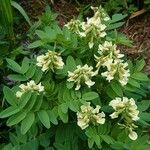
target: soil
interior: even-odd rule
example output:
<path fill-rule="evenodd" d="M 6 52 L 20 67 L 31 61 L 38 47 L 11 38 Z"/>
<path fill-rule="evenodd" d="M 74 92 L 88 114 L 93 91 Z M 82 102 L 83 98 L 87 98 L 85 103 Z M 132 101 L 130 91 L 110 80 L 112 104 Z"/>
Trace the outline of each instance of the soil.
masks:
<path fill-rule="evenodd" d="M 129 38 L 133 41 L 133 46 L 129 48 L 130 47 L 122 47 L 122 51 L 127 54 L 131 57 L 135 58 L 136 57 L 144 57 L 145 61 L 146 59 L 146 64 L 145 69 L 146 71 L 150 71 L 150 12 L 147 12 L 143 14 L 132 19 L 127 20 L 126 23 L 120 30 L 122 32 Z"/>

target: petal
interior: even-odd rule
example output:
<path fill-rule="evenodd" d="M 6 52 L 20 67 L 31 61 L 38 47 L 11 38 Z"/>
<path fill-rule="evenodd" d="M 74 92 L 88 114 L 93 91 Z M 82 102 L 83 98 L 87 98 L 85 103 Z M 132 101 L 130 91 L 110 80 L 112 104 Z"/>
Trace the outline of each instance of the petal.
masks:
<path fill-rule="evenodd" d="M 137 133 L 134 131 L 130 131 L 129 136 L 130 139 L 132 140 L 136 140 L 138 137 Z"/>

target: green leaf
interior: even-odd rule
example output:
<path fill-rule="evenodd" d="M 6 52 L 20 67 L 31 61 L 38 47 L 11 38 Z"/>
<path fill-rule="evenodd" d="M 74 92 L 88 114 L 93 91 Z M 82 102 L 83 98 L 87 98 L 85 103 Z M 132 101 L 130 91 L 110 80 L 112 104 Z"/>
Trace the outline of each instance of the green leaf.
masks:
<path fill-rule="evenodd" d="M 73 57 L 72 56 L 68 56 L 66 61 L 66 65 L 68 69 L 68 71 L 72 71 L 71 72 L 75 70 L 76 68 L 76 63 Z"/>
<path fill-rule="evenodd" d="M 127 14 L 124 15 L 120 14 L 115 14 L 112 16 L 112 20 L 109 21 L 112 23 L 117 22 L 123 20 L 126 16 L 127 18 Z"/>
<path fill-rule="evenodd" d="M 6 145 L 5 145 L 2 150 L 12 150 L 13 147 L 11 143 L 10 143 Z"/>
<path fill-rule="evenodd" d="M 64 149 L 64 145 L 60 143 L 56 143 L 55 141 L 54 145 L 57 150 L 63 150 Z"/>
<path fill-rule="evenodd" d="M 27 72 L 29 68 L 29 59 L 26 57 L 25 57 L 22 62 L 21 71 L 23 74 Z"/>
<path fill-rule="evenodd" d="M 32 43 L 27 47 L 30 49 L 36 48 L 42 46 L 43 46 L 44 43 L 40 40 L 38 40 Z"/>
<path fill-rule="evenodd" d="M 20 145 L 16 145 L 11 149 L 14 150 L 20 150 Z"/>
<path fill-rule="evenodd" d="M 5 33 L 8 34 L 7 36 L 12 43 L 15 44 L 13 43 L 14 41 L 14 37 L 15 39 L 13 28 L 14 19 L 13 16 L 11 4 L 10 0 L 4 0 L 6 1 L 0 0 L 0 19 L 1 29 L 2 27 L 1 32 L 5 34 Z M 0 40 L 5 42 L 4 38 L 3 37 L 2 35 L 2 40 Z M 4 45 L 7 46 L 7 44 Z"/>
<path fill-rule="evenodd" d="M 36 98 L 38 99 L 35 103 L 32 109 L 33 111 L 34 109 L 34 112 L 39 110 L 40 109 L 43 102 L 43 94 L 41 94 Z"/>
<path fill-rule="evenodd" d="M 135 73 L 134 72 L 131 76 L 131 78 L 133 78 L 137 80 L 144 81 L 149 81 L 149 79 L 146 74 L 139 72 Z"/>
<path fill-rule="evenodd" d="M 85 133 L 88 137 L 89 138 L 93 138 L 96 134 L 97 136 L 97 132 L 95 128 L 93 127 L 89 127 L 90 128 L 87 128 Z"/>
<path fill-rule="evenodd" d="M 127 63 L 128 63 L 128 67 L 130 71 L 131 75 L 134 71 L 134 69 L 133 64 L 131 60 L 128 60 Z"/>
<path fill-rule="evenodd" d="M 106 90 L 106 94 L 111 98 L 112 98 L 112 99 L 116 97 L 117 95 L 113 90 L 112 88 L 108 86 Z"/>
<path fill-rule="evenodd" d="M 58 124 L 56 112 L 55 113 L 52 109 L 51 111 L 48 111 L 50 121 L 55 125 L 57 125 Z"/>
<path fill-rule="evenodd" d="M 4 96 L 9 104 L 12 105 L 16 105 L 17 104 L 17 100 L 14 92 L 8 87 L 4 86 L 3 90 Z"/>
<path fill-rule="evenodd" d="M 58 109 L 58 113 L 60 117 L 61 120 L 65 123 L 69 122 L 68 121 L 68 114 L 67 113 L 63 113 L 62 109 L 61 109 L 59 105 Z"/>
<path fill-rule="evenodd" d="M 114 142 L 114 140 L 111 136 L 107 135 L 100 135 L 101 138 L 108 144 L 113 144 Z"/>
<path fill-rule="evenodd" d="M 27 81 L 28 80 L 24 75 L 14 74 L 10 74 L 12 75 L 8 75 L 8 78 L 14 81 Z"/>
<path fill-rule="evenodd" d="M 21 145 L 21 150 L 38 150 L 39 148 L 39 140 L 37 138 L 33 138 L 35 139 L 32 139 L 26 143 Z"/>
<path fill-rule="evenodd" d="M 50 128 L 50 121 L 49 116 L 46 110 L 41 110 L 37 113 L 39 118 L 42 123 L 46 128 Z"/>
<path fill-rule="evenodd" d="M 20 109 L 24 108 L 26 104 L 27 104 L 31 97 L 32 93 L 33 92 L 25 92 L 21 97 L 19 101 L 20 101 L 19 106 Z"/>
<path fill-rule="evenodd" d="M 105 135 L 109 133 L 111 129 L 111 126 L 109 122 L 107 121 L 108 122 L 104 122 L 106 123 L 99 126 L 98 127 L 98 134 L 103 135 Z"/>
<path fill-rule="evenodd" d="M 35 32 L 41 40 L 42 39 L 48 38 L 48 35 L 44 32 L 40 30 L 36 30 Z"/>
<path fill-rule="evenodd" d="M 144 59 L 140 59 L 142 60 L 138 60 L 136 63 L 135 69 L 136 73 L 137 71 L 141 71 L 144 67 L 145 66 L 145 62 Z"/>
<path fill-rule="evenodd" d="M 93 147 L 94 143 L 94 139 L 92 138 L 88 138 L 88 147 L 91 148 Z"/>
<path fill-rule="evenodd" d="M 24 10 L 17 2 L 13 1 L 11 1 L 11 5 L 19 11 L 28 23 L 31 27 L 32 24 L 28 16 Z"/>
<path fill-rule="evenodd" d="M 61 109 L 63 113 L 67 113 L 68 111 L 68 104 L 66 103 L 62 103 L 60 106 Z"/>
<path fill-rule="evenodd" d="M 26 73 L 26 77 L 29 79 L 33 77 L 35 73 L 36 69 L 36 66 L 32 64 L 31 64 L 27 72 Z"/>
<path fill-rule="evenodd" d="M 71 37 L 71 33 L 69 29 L 65 26 L 63 28 L 63 32 L 64 38 L 66 41 L 70 41 Z"/>
<path fill-rule="evenodd" d="M 41 80 L 43 73 L 40 68 L 36 68 L 34 76 L 31 78 L 37 83 Z"/>
<path fill-rule="evenodd" d="M 150 121 L 150 113 L 145 112 L 141 112 L 143 113 L 140 113 L 139 117 L 141 117 L 139 118 L 145 121 Z"/>
<path fill-rule="evenodd" d="M 33 112 L 29 112 L 31 113 L 28 113 L 24 119 L 23 121 L 22 119 L 21 126 L 21 132 L 22 134 L 26 134 L 26 133 L 31 127 L 34 122 L 35 118 L 35 116 Z"/>
<path fill-rule="evenodd" d="M 20 112 L 10 117 L 7 121 L 7 126 L 11 126 L 17 124 L 21 121 L 26 117 L 26 113 L 27 112 L 23 111 L 21 112 Z"/>
<path fill-rule="evenodd" d="M 84 93 L 82 96 L 82 99 L 85 100 L 92 100 L 100 97 L 99 96 L 96 92 L 86 92 L 88 93 Z"/>
<path fill-rule="evenodd" d="M 63 98 L 62 96 L 63 100 L 63 101 L 67 102 L 71 100 L 72 100 L 72 99 L 71 95 L 70 90 L 69 91 L 66 87 L 63 92 Z M 62 100 L 61 99 L 61 101 L 62 101 Z"/>
<path fill-rule="evenodd" d="M 55 40 L 56 38 L 56 34 L 58 34 L 54 31 L 56 30 L 53 30 L 50 26 L 46 26 L 45 29 L 46 34 L 48 35 L 48 39 L 50 42 Z"/>
<path fill-rule="evenodd" d="M 25 108 L 27 110 L 25 111 L 30 111 L 32 109 L 36 102 L 36 100 L 40 100 L 36 98 L 38 98 L 38 94 L 36 93 L 32 93 L 32 95 L 29 102 L 28 103 Z"/>
<path fill-rule="evenodd" d="M 39 138 L 38 138 L 41 146 L 45 148 L 44 150 L 53 150 L 49 148 L 48 148 L 50 144 L 51 140 L 50 142 L 50 134 L 48 132 L 40 134 Z"/>
<path fill-rule="evenodd" d="M 135 92 L 137 88 L 132 86 L 128 84 L 124 86 L 124 89 L 133 93 L 134 92 Z"/>
<path fill-rule="evenodd" d="M 5 110 L 0 113 L 0 118 L 5 118 L 10 116 L 19 112 L 21 110 L 17 107 L 15 106 L 11 106 L 5 109 Z"/>
<path fill-rule="evenodd" d="M 100 142 L 100 138 L 99 135 L 96 135 L 93 137 L 95 142 L 97 146 L 99 146 L 101 141 Z"/>
<path fill-rule="evenodd" d="M 79 109 L 78 101 L 70 101 L 68 105 L 69 105 L 69 107 L 72 111 L 77 112 Z"/>
<path fill-rule="evenodd" d="M 18 73 L 22 73 L 21 70 L 21 68 L 19 64 L 12 60 L 7 58 L 6 60 L 9 65 L 9 68 Z"/>
<path fill-rule="evenodd" d="M 123 143 L 121 142 L 115 142 L 112 146 L 111 144 L 111 148 L 113 148 L 113 150 L 125 150 L 124 147 Z"/>
<path fill-rule="evenodd" d="M 134 79 L 130 78 L 129 77 L 128 84 L 129 84 L 135 87 L 140 88 L 140 83 Z"/>
<path fill-rule="evenodd" d="M 117 22 L 119 23 L 110 24 L 107 28 L 107 30 L 111 30 L 116 29 L 122 26 L 125 22 Z"/>
<path fill-rule="evenodd" d="M 112 82 L 111 85 L 111 86 L 113 90 L 118 96 L 122 97 L 123 95 L 123 93 L 122 88 L 120 84 L 116 82 Z"/>
<path fill-rule="evenodd" d="M 142 111 L 146 111 L 150 106 L 150 100 L 142 100 L 142 101 L 138 103 L 138 110 Z"/>
<path fill-rule="evenodd" d="M 74 82 L 66 82 L 66 85 L 68 89 L 69 89 L 73 88 L 74 84 Z"/>

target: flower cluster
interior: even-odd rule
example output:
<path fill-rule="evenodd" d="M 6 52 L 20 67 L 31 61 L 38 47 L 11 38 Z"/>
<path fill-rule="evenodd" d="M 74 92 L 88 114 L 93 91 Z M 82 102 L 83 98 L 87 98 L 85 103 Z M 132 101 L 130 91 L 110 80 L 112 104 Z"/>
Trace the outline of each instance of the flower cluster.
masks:
<path fill-rule="evenodd" d="M 90 106 L 90 102 L 85 103 L 87 104 L 81 106 L 81 111 L 79 112 L 77 112 L 77 117 L 78 121 L 77 123 L 79 127 L 80 125 L 81 129 L 84 129 L 88 127 L 90 123 L 95 124 L 93 125 L 100 124 L 104 124 L 105 122 L 105 115 L 102 111 L 101 114 L 99 111 L 101 107 L 98 104 L 94 110 L 94 108 Z"/>
<path fill-rule="evenodd" d="M 82 67 L 79 65 L 78 65 L 76 70 L 73 71 L 75 72 L 72 72 L 68 71 L 68 77 L 69 77 L 67 81 L 76 83 L 76 87 L 75 90 L 79 90 L 81 86 L 82 83 L 86 83 L 84 84 L 88 85 L 89 88 L 95 84 L 95 82 L 91 81 L 91 78 L 97 74 L 98 73 L 93 71 L 93 67 L 90 66 L 90 68 L 87 64 Z"/>
<path fill-rule="evenodd" d="M 35 91 L 39 92 L 39 93 L 44 91 L 44 86 L 40 85 L 42 84 L 40 82 L 38 85 L 34 82 L 36 81 L 31 80 L 29 83 L 28 81 L 26 85 L 24 84 L 22 84 L 18 87 L 22 90 L 16 92 L 16 97 L 19 98 L 26 92 L 29 91 Z"/>
<path fill-rule="evenodd" d="M 120 50 L 117 50 L 117 48 L 116 44 L 112 44 L 112 42 L 105 41 L 103 45 L 101 44 L 99 44 L 98 51 L 99 56 L 97 56 L 95 55 L 96 60 L 97 64 L 96 66 L 98 69 L 102 66 L 107 66 L 107 64 L 109 64 L 110 61 L 112 64 L 112 61 L 117 59 L 117 60 L 122 58 L 123 56 L 124 58 L 124 54 L 120 54 Z"/>
<path fill-rule="evenodd" d="M 127 69 L 128 65 L 127 63 L 118 62 L 117 59 L 115 62 L 111 62 L 111 63 L 107 65 L 107 69 L 109 69 L 105 72 L 101 73 L 102 76 L 107 78 L 105 79 L 109 81 L 110 82 L 113 78 L 114 80 L 114 78 L 120 82 L 122 86 L 126 85 L 128 81 L 128 77 L 130 76 L 129 71 L 129 69 Z"/>
<path fill-rule="evenodd" d="M 43 72 L 49 70 L 50 68 L 53 72 L 54 70 L 55 69 L 62 69 L 64 65 L 64 63 L 61 57 L 60 58 L 60 54 L 54 51 L 50 51 L 50 49 L 45 55 L 41 55 L 37 57 L 37 66 L 41 67 Z"/>
<path fill-rule="evenodd" d="M 98 70 L 99 70 L 101 66 L 108 68 L 106 69 L 108 70 L 100 74 L 105 77 L 107 78 L 105 79 L 109 81 L 109 82 L 114 79 L 114 78 L 120 82 L 123 86 L 127 84 L 128 80 L 129 75 L 130 77 L 128 66 L 129 65 L 120 58 L 123 58 L 124 56 L 124 54 L 122 54 L 121 55 L 120 50 L 118 50 L 116 45 L 111 42 L 105 41 L 103 45 L 99 44 L 98 54 L 100 55 L 96 56 L 95 54 L 96 63 L 97 62 L 96 66 Z"/>
<path fill-rule="evenodd" d="M 114 112 L 109 116 L 113 119 L 118 118 L 119 116 L 121 117 L 121 121 L 123 121 L 119 124 L 123 127 L 127 128 L 129 132 L 129 135 L 130 139 L 134 140 L 138 139 L 136 138 L 138 137 L 136 132 L 132 130 L 137 127 L 133 122 L 139 120 L 138 113 L 139 115 L 139 111 L 137 109 L 137 105 L 136 105 L 134 100 L 133 98 L 129 99 L 127 97 L 123 97 L 123 99 L 119 98 L 116 98 L 109 103 L 110 107 L 111 105 L 115 111 L 116 112 Z"/>
<path fill-rule="evenodd" d="M 81 31 L 82 25 L 81 26 L 81 21 L 79 20 L 71 19 L 70 22 L 69 22 L 65 25 L 68 29 L 77 34 L 81 37 L 85 37 L 87 35 L 85 33 Z"/>
<path fill-rule="evenodd" d="M 87 37 L 89 34 L 90 36 L 89 48 L 92 48 L 94 45 L 94 38 L 98 38 L 98 37 L 102 38 L 106 36 L 106 31 L 105 33 L 106 25 L 105 26 L 104 22 L 109 20 L 110 19 L 106 13 L 105 12 L 103 8 L 101 7 L 97 8 L 99 7 L 91 7 L 91 8 L 94 12 L 94 16 L 90 18 L 87 18 L 87 22 L 83 22 L 82 24 L 82 28 L 84 31 Z"/>
<path fill-rule="evenodd" d="M 106 36 L 106 32 L 105 31 L 106 27 L 105 22 L 109 20 L 110 19 L 106 13 L 105 12 L 103 8 L 99 7 L 100 8 L 96 7 L 91 7 L 91 8 L 94 12 L 94 16 L 90 18 L 89 19 L 88 17 L 86 22 L 81 22 L 78 20 L 71 20 L 66 26 L 72 31 L 76 33 L 81 37 L 88 37 L 88 39 L 90 39 L 88 43 L 89 44 L 89 48 L 93 48 L 94 44 L 94 38 L 98 38 L 98 37 L 102 38 Z"/>

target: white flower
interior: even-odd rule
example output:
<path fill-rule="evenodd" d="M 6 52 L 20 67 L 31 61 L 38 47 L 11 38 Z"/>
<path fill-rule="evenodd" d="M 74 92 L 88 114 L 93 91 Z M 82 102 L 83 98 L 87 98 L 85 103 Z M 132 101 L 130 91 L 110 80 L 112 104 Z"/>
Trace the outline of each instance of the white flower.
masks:
<path fill-rule="evenodd" d="M 88 39 L 89 40 L 88 43 L 90 49 L 93 48 L 94 44 L 94 39 L 101 38 L 105 37 L 106 35 L 106 27 L 105 23 L 110 19 L 108 15 L 106 13 L 102 7 L 91 7 L 91 8 L 94 12 L 94 13 L 93 17 L 89 18 L 84 22 L 80 22 L 79 20 L 71 19 L 71 21 L 65 25 L 68 29 L 72 31 L 81 37 L 84 37 Z"/>
<path fill-rule="evenodd" d="M 90 102 L 86 103 L 86 104 L 81 106 L 81 111 L 79 112 L 77 112 L 77 117 L 78 121 L 77 123 L 79 127 L 80 125 L 81 129 L 84 129 L 88 127 L 90 123 L 95 124 L 93 125 L 100 124 L 104 124 L 105 122 L 105 114 L 103 112 L 99 113 L 100 107 L 98 104 L 94 110 L 94 108 L 90 106 Z"/>
<path fill-rule="evenodd" d="M 128 65 L 127 63 L 124 63 L 120 61 L 119 62 L 119 58 L 118 60 L 114 60 L 114 61 L 113 63 L 111 59 L 109 60 L 104 63 L 107 68 L 107 71 L 106 71 L 100 74 L 104 77 L 106 77 L 106 80 L 110 81 L 109 82 L 115 78 L 115 79 L 119 81 L 122 86 L 126 85 L 128 81 L 129 75 L 130 77 L 129 69 L 127 69 Z"/>
<path fill-rule="evenodd" d="M 108 104 L 113 107 L 114 110 L 117 110 L 118 107 L 124 107 L 123 102 L 122 104 L 122 99 L 118 97 L 117 97 Z"/>
<path fill-rule="evenodd" d="M 106 25 L 101 23 L 100 19 L 98 19 L 93 17 L 89 19 L 87 19 L 87 22 L 84 22 L 80 25 L 82 25 L 82 29 L 85 33 L 86 36 L 90 35 L 92 37 L 90 38 L 105 37 L 106 35 L 106 31 L 105 33 Z"/>
<path fill-rule="evenodd" d="M 22 96 L 23 92 L 19 91 L 16 92 L 16 97 L 19 98 Z"/>
<path fill-rule="evenodd" d="M 100 18 L 102 22 L 103 21 L 109 21 L 110 19 L 110 18 L 102 7 L 100 5 L 99 9 L 98 7 L 92 7 L 90 8 L 94 11 L 95 15 L 96 16 Z"/>
<path fill-rule="evenodd" d="M 138 127 L 132 122 L 139 120 L 138 113 L 139 115 L 139 111 L 137 109 L 137 104 L 136 106 L 135 102 L 133 98 L 128 99 L 127 97 L 123 97 L 122 99 L 117 97 L 118 98 L 116 98 L 109 103 L 110 107 L 111 105 L 115 111 L 116 112 L 114 112 L 109 116 L 113 119 L 118 118 L 120 114 L 121 120 L 124 123 L 118 124 L 121 126 L 128 129 L 129 133 L 129 138 L 133 140 L 136 140 L 138 136 L 136 132 L 132 130 L 135 130 L 133 129 Z"/>
<path fill-rule="evenodd" d="M 72 72 L 68 71 L 68 77 L 69 77 L 67 81 L 72 82 L 73 82 L 77 85 L 76 86 L 75 90 L 79 90 L 81 86 L 82 83 L 85 83 L 89 88 L 95 84 L 95 82 L 94 82 L 90 79 L 98 73 L 93 71 L 93 67 L 89 67 L 87 64 L 82 67 L 79 65 L 78 65 L 76 70 L 73 71 L 75 72 Z"/>
<path fill-rule="evenodd" d="M 22 84 L 18 87 L 21 88 L 22 91 L 27 91 L 28 90 L 28 86 L 27 86 L 23 84 Z"/>
<path fill-rule="evenodd" d="M 22 84 L 18 87 L 22 90 L 16 92 L 16 97 L 19 98 L 26 92 L 29 91 L 35 91 L 39 92 L 39 93 L 44 91 L 44 86 L 40 85 L 42 84 L 40 82 L 38 85 L 34 82 L 36 81 L 30 80 L 32 81 L 27 82 L 26 86 L 25 84 Z"/>
<path fill-rule="evenodd" d="M 104 18 L 104 21 L 109 21 L 110 20 L 110 16 L 109 18 L 108 16 Z"/>
<path fill-rule="evenodd" d="M 82 22 L 81 24 L 80 20 L 71 19 L 70 22 L 69 22 L 65 25 L 68 29 L 77 34 L 81 37 L 85 37 L 87 35 L 85 33 L 81 31 L 81 28 L 82 24 L 81 26 Z"/>
<path fill-rule="evenodd" d="M 94 44 L 93 41 L 91 41 L 88 43 L 89 45 L 90 50 L 92 47 L 93 49 Z"/>
<path fill-rule="evenodd" d="M 45 55 L 41 55 L 37 57 L 37 66 L 41 67 L 43 72 L 49 70 L 50 68 L 53 72 L 54 70 L 55 69 L 63 69 L 64 63 L 61 57 L 60 58 L 60 54 L 54 51 L 50 51 L 50 49 Z"/>
<path fill-rule="evenodd" d="M 95 54 L 96 61 L 99 63 L 96 65 L 98 68 L 103 65 L 104 67 L 105 65 L 105 63 L 110 60 L 113 62 L 113 60 L 120 60 L 118 61 L 122 62 L 121 58 L 124 57 L 124 54 L 120 54 L 120 50 L 117 50 L 116 46 L 117 47 L 114 43 L 113 45 L 112 42 L 105 41 L 103 45 L 99 44 L 98 52 L 99 56 L 96 56 Z"/>
<path fill-rule="evenodd" d="M 116 112 L 110 115 L 113 116 L 118 116 L 120 114 L 125 113 L 125 116 L 128 116 L 132 121 L 136 121 L 140 118 L 138 117 L 139 111 L 138 112 L 137 107 L 133 98 L 128 99 L 127 97 L 123 97 L 123 99 L 116 97 L 118 98 L 116 98 L 109 103 L 110 107 L 111 105 L 115 111 Z M 119 114 L 116 114 L 117 113 Z"/>
<path fill-rule="evenodd" d="M 38 90 L 39 92 L 43 92 L 44 90 L 44 86 L 41 85 L 41 81 L 37 86 L 38 86 Z"/>
<path fill-rule="evenodd" d="M 112 113 L 110 116 L 112 119 L 118 118 L 119 113 L 117 112 Z"/>
<path fill-rule="evenodd" d="M 132 140 L 136 140 L 138 137 L 137 133 L 135 131 L 129 130 L 129 138 Z"/>

